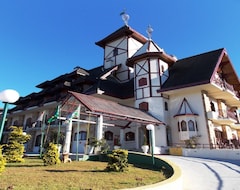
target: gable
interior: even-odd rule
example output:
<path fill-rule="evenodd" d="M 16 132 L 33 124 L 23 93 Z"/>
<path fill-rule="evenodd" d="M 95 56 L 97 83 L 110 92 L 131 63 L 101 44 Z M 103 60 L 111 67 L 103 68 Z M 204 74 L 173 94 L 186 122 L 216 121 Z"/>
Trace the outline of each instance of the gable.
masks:
<path fill-rule="evenodd" d="M 169 77 L 163 85 L 160 91 L 164 91 L 176 89 L 198 85 L 210 83 L 211 78 L 213 74 L 221 56 L 223 53 L 223 49 L 219 49 L 214 51 L 213 51 L 194 56 L 182 59 L 179 60 L 172 65 L 169 69 Z"/>

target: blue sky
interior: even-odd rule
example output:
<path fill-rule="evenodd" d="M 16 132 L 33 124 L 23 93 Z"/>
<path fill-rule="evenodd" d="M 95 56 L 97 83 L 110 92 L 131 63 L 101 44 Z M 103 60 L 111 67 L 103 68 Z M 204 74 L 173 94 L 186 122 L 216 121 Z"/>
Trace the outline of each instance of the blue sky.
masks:
<path fill-rule="evenodd" d="M 0 3 L 0 64 L 1 68 L 0 72 L 0 91 L 11 88 L 17 90 L 22 97 L 34 92 L 40 91 L 35 86 L 47 80 L 51 80 L 60 75 L 71 72 L 75 66 L 80 66 L 83 68 L 90 69 L 103 64 L 103 49 L 95 45 L 95 43 L 124 25 L 124 24 L 119 14 L 125 9 L 130 16 L 129 26 L 146 36 L 146 30 L 149 23 L 154 30 L 152 38 L 155 42 L 169 54 L 174 54 L 178 59 L 225 47 L 238 75 L 240 74 L 240 29 L 239 25 L 240 15 L 240 0 L 198 0 L 110 0 L 92 0 L 88 1 L 74 0 L 16 0 L 6 1 L 2 0 Z"/>

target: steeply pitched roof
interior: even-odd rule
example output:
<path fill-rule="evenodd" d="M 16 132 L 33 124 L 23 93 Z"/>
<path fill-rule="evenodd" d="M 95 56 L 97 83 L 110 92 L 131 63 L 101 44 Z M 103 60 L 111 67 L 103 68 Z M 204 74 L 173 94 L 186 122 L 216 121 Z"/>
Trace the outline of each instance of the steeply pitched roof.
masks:
<path fill-rule="evenodd" d="M 157 57 L 166 62 L 170 65 L 172 65 L 176 60 L 177 59 L 172 56 L 171 56 L 164 52 L 165 51 L 161 48 L 155 43 L 151 40 L 148 40 L 134 55 L 127 60 L 127 66 L 133 67 L 136 61 L 137 62 L 142 59 L 153 58 Z"/>
<path fill-rule="evenodd" d="M 89 95 L 82 94 L 70 91 L 69 93 L 72 95 L 85 106 L 93 113 L 98 114 L 102 114 L 106 116 L 107 116 L 124 120 L 136 121 L 142 123 L 162 124 L 164 123 L 160 121 L 147 113 L 136 108 L 126 106 L 119 104 L 116 102 L 103 99 L 99 98 Z"/>
<path fill-rule="evenodd" d="M 130 27 L 125 25 L 125 26 L 122 27 L 114 32 L 103 39 L 95 43 L 97 45 L 104 48 L 106 44 L 111 42 L 119 38 L 126 36 L 130 36 L 143 44 L 148 40 L 142 35 Z"/>
<path fill-rule="evenodd" d="M 162 86 L 163 87 L 159 90 L 162 91 L 160 92 L 170 90 L 187 87 L 203 84 L 209 83 L 218 62 L 222 54 L 224 49 L 222 49 L 224 48 L 213 51 L 212 51 L 194 56 L 182 59 L 179 60 L 172 65 L 169 69 L 169 77 L 166 81 Z"/>

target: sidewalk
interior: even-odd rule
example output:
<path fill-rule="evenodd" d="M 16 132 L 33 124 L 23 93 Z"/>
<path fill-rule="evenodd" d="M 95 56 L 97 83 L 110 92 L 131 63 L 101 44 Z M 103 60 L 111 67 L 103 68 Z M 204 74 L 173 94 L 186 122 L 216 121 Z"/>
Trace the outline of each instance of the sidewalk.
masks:
<path fill-rule="evenodd" d="M 240 190 L 240 160 L 217 160 L 198 158 L 186 157 L 166 155 L 160 155 L 159 157 L 170 161 L 174 163 L 180 167 L 182 171 L 183 179 L 183 190 L 236 190 Z"/>

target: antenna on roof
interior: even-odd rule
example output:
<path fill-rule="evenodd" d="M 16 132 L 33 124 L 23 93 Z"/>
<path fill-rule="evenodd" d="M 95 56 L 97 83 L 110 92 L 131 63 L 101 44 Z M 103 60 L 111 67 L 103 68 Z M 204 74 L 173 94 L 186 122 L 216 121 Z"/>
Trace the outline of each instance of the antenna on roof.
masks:
<path fill-rule="evenodd" d="M 122 20 L 123 20 L 125 25 L 128 26 L 128 21 L 130 18 L 130 16 L 126 13 L 125 9 L 124 11 L 120 13 L 121 18 L 122 16 Z"/>
<path fill-rule="evenodd" d="M 151 26 L 152 25 L 149 25 L 146 31 L 148 35 L 149 40 L 151 40 L 153 29 Z"/>

